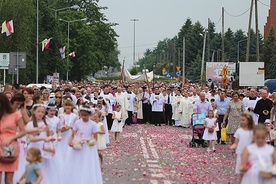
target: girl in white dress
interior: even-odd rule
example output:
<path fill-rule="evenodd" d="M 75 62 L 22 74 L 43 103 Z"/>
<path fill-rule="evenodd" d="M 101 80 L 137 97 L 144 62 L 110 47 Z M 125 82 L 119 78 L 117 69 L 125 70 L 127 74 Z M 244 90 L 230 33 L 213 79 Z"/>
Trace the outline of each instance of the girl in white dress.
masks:
<path fill-rule="evenodd" d="M 253 130 L 254 122 L 252 117 L 251 114 L 247 113 L 242 113 L 240 119 L 240 128 L 235 132 L 234 137 L 235 137 L 235 141 L 233 145 L 229 146 L 229 149 L 234 150 L 236 149 L 236 156 L 237 154 L 236 161 L 236 167 L 235 171 L 237 175 L 238 173 L 238 180 L 239 184 L 241 182 L 242 174 L 239 170 L 239 167 L 241 163 L 241 154 L 245 147 L 252 143 L 253 139 Z"/>
<path fill-rule="evenodd" d="M 72 135 L 69 140 L 69 145 L 73 148 L 70 148 L 66 162 L 63 177 L 62 183 L 67 184 L 103 184 L 98 154 L 97 151 L 97 146 L 95 145 L 97 138 L 97 132 L 98 132 L 96 123 L 90 119 L 91 113 L 91 108 L 88 106 L 81 106 L 80 109 L 80 115 L 81 119 L 77 120 L 73 127 L 73 131 Z"/>
<path fill-rule="evenodd" d="M 110 144 L 110 141 L 108 129 L 106 116 L 108 115 L 108 110 L 106 106 L 107 105 L 101 104 L 97 104 L 96 108 L 100 110 L 102 113 L 103 120 L 102 121 L 104 125 L 105 130 L 105 134 L 104 135 L 106 144 Z"/>
<path fill-rule="evenodd" d="M 266 127 L 262 124 L 259 124 L 254 127 L 253 135 L 254 143 L 247 146 L 243 151 L 241 157 L 241 163 L 240 168 L 239 168 L 241 172 L 244 172 L 241 183 L 244 184 L 273 184 L 275 183 L 275 179 L 276 178 L 272 177 L 269 179 L 261 176 L 262 172 L 271 173 L 272 165 L 276 163 L 276 153 L 273 146 L 266 144 L 266 138 L 268 134 Z"/>
<path fill-rule="evenodd" d="M 208 116 L 204 121 L 204 126 L 205 128 L 203 136 L 203 140 L 206 140 L 207 142 L 207 152 L 210 152 L 212 148 L 213 152 L 215 152 L 216 151 L 215 146 L 215 141 L 217 140 L 217 136 L 215 130 L 214 130 L 216 126 L 217 122 L 217 120 L 214 116 L 214 114 L 213 110 L 209 110 L 208 112 Z"/>
<path fill-rule="evenodd" d="M 62 160 L 65 161 L 67 154 L 68 151 L 70 147 L 69 148 L 68 141 L 69 139 L 72 134 L 72 129 L 74 125 L 75 122 L 78 118 L 76 114 L 72 112 L 74 106 L 71 100 L 67 100 L 63 102 L 64 113 L 60 114 L 59 116 L 60 122 L 58 128 L 58 130 L 62 132 L 61 138 L 62 136 L 62 138 L 59 144 L 57 151 L 61 153 L 62 155 Z"/>
<path fill-rule="evenodd" d="M 121 105 L 118 104 L 116 107 L 116 111 L 113 111 L 112 120 L 113 118 L 113 123 L 111 128 L 111 132 L 115 132 L 115 142 L 119 142 L 120 141 L 119 136 L 121 131 L 122 132 L 123 127 L 122 118 L 123 120 L 121 109 Z"/>
<path fill-rule="evenodd" d="M 101 111 L 96 111 L 93 116 L 94 121 L 97 123 L 98 135 L 96 145 L 97 145 L 98 153 L 101 163 L 102 165 L 103 161 L 103 150 L 106 149 L 105 134 L 105 129 L 104 125 L 102 121 L 102 115 Z"/>
<path fill-rule="evenodd" d="M 59 169 L 57 157 L 55 157 L 55 150 L 53 147 L 49 147 L 50 143 L 54 142 L 56 140 L 55 138 L 51 136 L 51 134 L 50 130 L 33 135 L 29 134 L 28 136 L 30 143 L 28 146 L 28 148 L 34 147 L 40 149 L 40 150 L 42 154 L 42 163 L 40 164 L 41 170 L 44 176 L 43 179 L 42 184 L 48 184 L 50 183 L 61 184 L 60 179 L 60 171 Z M 33 110 L 32 121 L 27 124 L 27 128 L 43 127 L 47 126 L 48 127 L 45 116 L 46 106 L 43 104 L 36 104 L 33 106 Z"/>

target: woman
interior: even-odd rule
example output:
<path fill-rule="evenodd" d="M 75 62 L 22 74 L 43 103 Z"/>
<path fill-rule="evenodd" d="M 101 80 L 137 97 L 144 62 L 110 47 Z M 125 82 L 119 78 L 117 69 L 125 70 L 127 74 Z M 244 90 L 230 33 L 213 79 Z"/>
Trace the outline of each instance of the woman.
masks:
<path fill-rule="evenodd" d="M 21 115 L 20 112 L 15 111 L 13 107 L 11 105 L 8 99 L 4 93 L 0 93 L 0 120 L 1 124 L 0 129 L 0 143 L 6 145 L 4 146 L 9 146 L 12 142 L 13 144 L 12 145 L 16 148 L 15 150 L 19 151 L 19 144 L 17 141 L 18 138 L 20 138 L 26 134 L 23 120 Z M 2 162 L 0 159 L 0 182 L 2 179 L 2 172 L 5 172 L 5 184 L 13 184 L 13 177 L 14 173 L 18 168 L 19 160 L 18 158 L 13 162 Z M 19 132 L 17 134 L 17 128 L 19 128 Z"/>
<path fill-rule="evenodd" d="M 23 89 L 23 94 L 25 98 L 25 104 L 28 116 L 31 117 L 31 110 L 34 103 L 33 101 L 34 91 L 32 88 L 27 88 Z"/>
<path fill-rule="evenodd" d="M 13 94 L 11 93 L 13 92 L 8 91 L 4 92 L 7 97 L 9 101 L 11 101 Z"/>
<path fill-rule="evenodd" d="M 27 112 L 26 107 L 24 103 L 25 102 L 25 98 L 23 94 L 22 93 L 18 93 L 14 95 L 11 100 L 12 107 L 16 110 L 20 111 L 21 112 L 24 123 L 25 124 L 27 124 L 30 120 L 30 119 Z"/>
<path fill-rule="evenodd" d="M 50 91 L 46 89 L 44 89 L 42 93 L 42 96 L 43 102 L 46 106 L 47 105 L 50 99 Z"/>
<path fill-rule="evenodd" d="M 232 99 L 229 104 L 223 119 L 223 123 L 224 127 L 226 124 L 225 122 L 228 117 L 228 126 L 227 133 L 232 144 L 234 144 L 234 142 L 235 138 L 233 136 L 236 131 L 239 127 L 240 114 L 245 111 L 244 103 L 239 99 L 239 95 L 238 92 L 233 92 L 232 95 Z"/>
<path fill-rule="evenodd" d="M 33 97 L 33 103 L 36 104 L 44 104 L 43 97 L 40 93 L 35 93 Z"/>
<path fill-rule="evenodd" d="M 57 110 L 62 107 L 62 99 L 63 95 L 62 92 L 59 91 L 55 93 L 55 105 L 57 108 Z"/>

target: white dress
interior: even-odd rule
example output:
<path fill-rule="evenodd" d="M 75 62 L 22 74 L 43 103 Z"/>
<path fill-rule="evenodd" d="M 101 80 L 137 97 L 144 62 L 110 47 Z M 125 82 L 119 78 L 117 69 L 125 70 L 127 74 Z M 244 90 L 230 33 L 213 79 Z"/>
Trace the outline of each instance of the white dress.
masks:
<path fill-rule="evenodd" d="M 63 162 L 65 161 L 67 154 L 68 151 L 70 147 L 69 147 L 68 143 L 69 139 L 72 134 L 72 130 L 70 128 L 70 130 L 63 132 L 62 133 L 62 139 L 59 143 L 59 145 L 57 149 L 58 152 L 62 153 L 62 156 Z M 73 127 L 75 122 L 77 119 L 77 115 L 73 113 L 67 114 L 64 113 L 59 116 L 60 122 L 60 123 L 58 128 L 60 129 L 65 126 L 71 126 Z"/>
<path fill-rule="evenodd" d="M 99 134 L 98 132 L 97 143 L 97 149 L 100 150 L 106 149 L 106 147 L 105 134 Z M 97 128 L 99 132 L 101 129 L 102 124 L 103 126 L 105 125 L 101 122 L 97 123 Z"/>
<path fill-rule="evenodd" d="M 122 132 L 123 124 L 123 122 L 121 121 L 122 113 L 121 111 L 117 112 L 118 111 L 113 111 L 115 118 L 114 117 L 113 123 L 111 129 L 112 132 Z M 120 120 L 121 122 L 119 122 Z"/>
<path fill-rule="evenodd" d="M 102 106 L 102 109 L 101 109 L 104 116 L 103 121 L 102 121 L 104 125 L 105 129 L 105 136 L 104 134 L 105 138 L 106 144 L 110 144 L 109 132 L 108 129 L 106 116 L 107 114 L 106 115 L 107 111 L 106 113 L 106 107 L 104 106 Z"/>
<path fill-rule="evenodd" d="M 215 129 L 211 134 L 208 130 L 208 128 L 205 128 L 203 136 L 204 141 L 205 140 L 217 140 L 217 137 Z M 207 127 L 211 127 L 215 126 L 215 123 L 217 119 L 215 118 L 209 119 L 211 118 L 207 118 L 205 119 Z"/>
<path fill-rule="evenodd" d="M 236 166 L 235 170 L 236 174 L 240 174 L 239 167 L 241 163 L 241 154 L 245 147 L 246 147 L 252 143 L 253 139 L 253 131 L 251 130 L 245 130 L 242 128 L 240 128 L 235 132 L 234 137 L 239 140 L 236 150 L 236 156 L 237 154 L 236 162 Z"/>
<path fill-rule="evenodd" d="M 85 143 L 81 150 L 76 150 L 70 147 L 66 161 L 65 166 L 64 172 L 62 176 L 62 184 L 103 184 L 101 171 L 98 154 L 96 144 L 91 148 Z M 80 119 L 75 122 L 73 129 L 76 133 L 73 141 L 83 139 L 92 139 L 94 133 L 97 133 L 97 124 L 91 120 L 87 122 L 82 122 L 84 120 Z"/>
<path fill-rule="evenodd" d="M 248 145 L 247 147 L 249 155 L 248 161 L 251 163 L 251 166 L 247 172 L 245 172 L 242 178 L 241 184 L 274 184 L 275 182 L 275 178 L 271 179 L 266 179 L 262 178 L 259 174 L 260 171 L 264 171 L 268 172 L 270 171 L 273 164 L 273 157 L 274 147 L 270 145 L 266 144 L 262 147 L 258 147 L 255 143 Z"/>
<path fill-rule="evenodd" d="M 30 148 L 34 147 L 40 149 L 43 158 L 41 163 L 39 163 L 40 167 L 43 174 L 43 179 L 41 183 L 42 184 L 48 184 L 50 183 L 61 184 L 60 177 L 61 170 L 60 169 L 58 157 L 56 157 L 48 152 L 43 151 L 43 146 L 45 142 L 43 141 L 40 141 L 36 142 L 30 142 L 28 146 L 28 148 Z M 37 135 L 32 135 L 35 137 L 47 137 L 47 132 L 42 132 Z M 32 121 L 27 124 L 27 128 L 34 128 L 33 123 Z M 40 127 L 45 126 L 44 122 L 42 121 L 41 121 L 37 123 L 39 128 Z"/>

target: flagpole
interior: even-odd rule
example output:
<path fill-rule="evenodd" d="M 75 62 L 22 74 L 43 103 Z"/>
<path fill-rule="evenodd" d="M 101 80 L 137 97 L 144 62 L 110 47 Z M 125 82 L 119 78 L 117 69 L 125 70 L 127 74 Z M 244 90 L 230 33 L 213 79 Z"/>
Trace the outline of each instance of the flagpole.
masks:
<path fill-rule="evenodd" d="M 39 0 L 37 0 L 37 26 L 36 37 L 37 41 L 36 52 L 36 83 L 38 83 L 38 77 L 39 65 L 38 67 L 39 62 L 39 58 L 38 54 L 39 50 L 39 43 L 38 45 L 39 41 Z"/>

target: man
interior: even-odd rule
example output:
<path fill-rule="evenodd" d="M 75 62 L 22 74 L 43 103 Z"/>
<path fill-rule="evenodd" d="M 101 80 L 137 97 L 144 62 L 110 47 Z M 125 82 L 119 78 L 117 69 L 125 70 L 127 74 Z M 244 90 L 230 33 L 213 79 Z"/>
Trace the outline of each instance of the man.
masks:
<path fill-rule="evenodd" d="M 132 87 L 130 86 L 127 87 L 126 96 L 128 100 L 128 103 L 129 105 L 127 110 L 128 114 L 128 118 L 126 119 L 126 123 L 127 125 L 131 125 L 133 122 L 133 117 L 134 103 L 136 99 L 136 95 L 132 92 Z"/>
<path fill-rule="evenodd" d="M 266 119 L 270 119 L 270 112 L 272 108 L 273 104 L 273 102 L 272 101 L 268 99 L 268 91 L 266 89 L 262 89 L 261 92 L 261 97 L 262 97 L 259 101 L 258 100 L 254 109 L 254 113 L 258 114 L 259 115 L 258 122 L 259 123 L 264 123 Z"/>
<path fill-rule="evenodd" d="M 213 110 L 213 109 L 210 102 L 206 101 L 206 97 L 204 92 L 201 92 L 199 96 L 200 100 L 198 100 L 194 103 L 193 108 L 193 112 L 196 113 L 206 113 L 207 116 L 209 110 Z"/>
<path fill-rule="evenodd" d="M 167 90 L 167 96 L 166 94 L 164 102 L 165 104 L 165 123 L 166 125 L 170 124 L 168 125 L 172 126 L 172 103 L 174 100 L 174 96 L 172 92 L 172 90 L 173 89 L 169 88 Z"/>
<path fill-rule="evenodd" d="M 110 91 L 109 90 L 108 86 L 104 86 L 104 87 L 103 91 L 100 94 L 101 97 L 103 97 L 103 99 L 105 102 L 107 106 L 108 110 L 107 120 L 108 130 L 110 130 L 112 126 L 113 121 L 112 116 L 113 115 L 112 104 L 115 104 L 115 100 L 112 94 L 108 92 Z"/>
<path fill-rule="evenodd" d="M 175 123 L 174 126 L 181 127 L 182 125 L 181 121 L 182 115 L 182 113 L 181 102 L 183 98 L 181 94 L 181 90 L 180 89 L 176 89 L 178 90 L 175 90 L 175 97 L 172 103 L 173 113 L 172 119 L 173 119 Z"/>
<path fill-rule="evenodd" d="M 160 88 L 156 87 L 152 90 L 154 90 L 154 93 L 152 93 L 150 98 L 150 102 L 152 106 L 152 121 L 155 125 L 156 127 L 157 125 L 161 126 L 161 124 L 164 120 L 163 119 L 163 106 L 164 100 L 163 102 L 162 94 L 159 93 L 159 89 Z"/>
<path fill-rule="evenodd" d="M 257 92 L 255 88 L 251 88 L 250 91 L 250 96 L 243 99 L 243 101 L 245 105 L 245 109 L 250 112 L 255 123 L 256 126 L 258 124 L 258 120 L 259 116 L 258 114 L 254 113 L 254 110 L 258 100 L 260 99 L 256 96 Z"/>
<path fill-rule="evenodd" d="M 182 127 L 187 128 L 189 128 L 191 124 L 192 107 L 192 104 L 191 99 L 190 99 L 187 91 L 184 91 L 183 94 L 184 94 L 180 105 L 182 109 L 181 108 L 182 116 L 181 120 L 182 122 Z"/>
<path fill-rule="evenodd" d="M 192 91 L 192 96 L 190 98 L 192 102 L 193 103 L 194 103 L 199 100 L 199 95 L 198 97 L 197 92 L 194 88 Z M 204 94 L 205 96 L 205 93 Z"/>
<path fill-rule="evenodd" d="M 216 91 L 215 90 L 211 90 L 211 93 L 208 97 L 209 102 L 211 102 L 212 99 L 214 99 L 214 101 L 219 98 L 219 95 L 216 95 Z"/>
<path fill-rule="evenodd" d="M 73 102 L 75 106 L 77 102 L 77 100 L 76 96 L 72 94 L 70 88 L 66 88 L 64 91 L 65 95 L 63 96 L 70 97 L 71 97 L 71 98 Z"/>
<path fill-rule="evenodd" d="M 141 100 L 143 104 L 142 105 L 143 117 L 143 121 L 141 121 L 145 124 L 150 122 L 150 116 L 151 110 L 149 102 L 150 104 L 150 96 L 148 92 L 146 91 L 147 89 L 148 88 L 144 86 L 143 88 L 142 86 L 143 91 L 141 95 L 142 95 L 142 96 Z"/>
<path fill-rule="evenodd" d="M 221 137 L 221 128 L 222 128 L 221 126 L 223 122 L 223 119 L 225 114 L 230 101 L 226 98 L 226 95 L 224 91 L 222 91 L 220 92 L 220 96 L 216 101 L 215 99 L 216 108 L 217 106 L 218 118 L 217 116 L 218 120 L 219 131 L 217 131 L 217 141 L 219 144 Z M 223 141 L 221 141 L 221 144 L 225 144 L 225 142 Z M 226 124 L 228 123 L 228 119 L 226 119 Z"/>
<path fill-rule="evenodd" d="M 118 87 L 114 97 L 115 97 L 116 104 L 120 104 L 121 106 L 122 118 L 122 122 L 124 126 L 125 124 L 125 122 L 128 117 L 128 115 L 127 110 L 129 106 L 129 102 L 125 94 L 125 93 L 122 92 L 122 88 L 120 87 Z"/>

